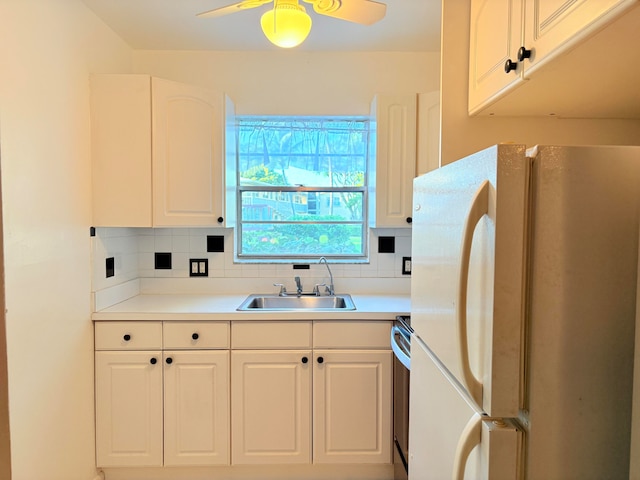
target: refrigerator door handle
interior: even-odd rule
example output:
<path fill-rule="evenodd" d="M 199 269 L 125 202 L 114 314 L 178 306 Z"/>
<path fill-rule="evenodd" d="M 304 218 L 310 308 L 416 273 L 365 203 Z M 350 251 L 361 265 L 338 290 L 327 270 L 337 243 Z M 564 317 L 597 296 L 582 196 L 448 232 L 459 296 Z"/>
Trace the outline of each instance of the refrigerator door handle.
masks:
<path fill-rule="evenodd" d="M 484 215 L 488 213 L 489 191 L 490 182 L 485 180 L 476 192 L 465 222 L 463 231 L 461 253 L 458 292 L 457 313 L 458 350 L 464 385 L 478 405 L 482 406 L 482 384 L 474 375 L 470 366 L 468 348 L 467 323 L 467 296 L 470 259 L 474 231 L 477 224 Z"/>
<path fill-rule="evenodd" d="M 472 450 L 481 443 L 482 427 L 482 423 L 481 418 L 477 413 L 472 416 L 462 432 L 457 445 L 454 460 L 452 480 L 463 480 L 464 478 L 465 468 L 467 460 Z"/>

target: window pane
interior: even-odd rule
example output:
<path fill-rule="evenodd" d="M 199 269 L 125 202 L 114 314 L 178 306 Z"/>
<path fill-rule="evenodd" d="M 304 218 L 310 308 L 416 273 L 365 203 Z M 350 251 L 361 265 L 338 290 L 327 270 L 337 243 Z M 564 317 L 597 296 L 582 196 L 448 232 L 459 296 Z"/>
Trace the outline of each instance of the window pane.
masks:
<path fill-rule="evenodd" d="M 241 218 L 242 222 L 249 221 L 312 221 L 316 222 L 325 221 L 363 221 L 363 192 L 312 192 L 242 191 L 242 205 Z"/>
<path fill-rule="evenodd" d="M 283 185 L 292 186 L 301 185 L 315 187 L 363 186 L 368 144 L 368 123 L 364 120 L 308 119 L 254 119 L 246 117 L 240 120 L 238 127 L 239 144 L 238 159 L 239 185 Z"/>
<path fill-rule="evenodd" d="M 326 256 L 363 259 L 366 255 L 367 167 L 369 150 L 369 119 L 362 117 L 265 117 L 245 116 L 238 117 L 236 171 L 238 225 L 236 250 L 237 256 L 247 259 L 279 259 Z"/>
<path fill-rule="evenodd" d="M 363 238 L 362 224 L 256 224 L 244 223 L 242 233 L 241 256 L 253 255 L 282 257 L 287 255 L 300 257 L 301 256 L 341 255 L 350 256 L 363 254 L 362 238 Z"/>

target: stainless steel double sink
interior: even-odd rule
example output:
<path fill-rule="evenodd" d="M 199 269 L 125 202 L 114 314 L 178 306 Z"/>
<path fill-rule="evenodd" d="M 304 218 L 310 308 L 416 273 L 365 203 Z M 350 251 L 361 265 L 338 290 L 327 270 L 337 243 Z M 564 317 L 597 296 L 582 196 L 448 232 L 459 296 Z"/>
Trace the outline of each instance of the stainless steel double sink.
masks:
<path fill-rule="evenodd" d="M 356 310 L 355 305 L 350 295 L 346 294 L 341 294 L 325 296 L 311 295 L 307 294 L 297 295 L 292 294 L 283 296 L 275 294 L 253 294 L 248 296 L 242 304 L 236 309 L 239 311 L 260 311 L 303 310 L 307 311 L 348 310 Z"/>

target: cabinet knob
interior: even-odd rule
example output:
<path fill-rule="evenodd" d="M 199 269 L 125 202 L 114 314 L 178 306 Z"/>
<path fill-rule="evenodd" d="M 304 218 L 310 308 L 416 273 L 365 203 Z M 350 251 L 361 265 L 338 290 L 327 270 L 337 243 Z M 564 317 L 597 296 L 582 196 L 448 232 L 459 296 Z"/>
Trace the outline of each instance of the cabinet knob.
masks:
<path fill-rule="evenodd" d="M 511 59 L 507 59 L 504 66 L 505 73 L 508 73 L 514 70 L 516 70 L 517 66 L 517 63 L 512 61 Z"/>
<path fill-rule="evenodd" d="M 167 359 L 166 357 L 166 363 L 168 364 L 172 364 L 173 362 L 173 361 L 172 357 L 168 357 Z"/>
<path fill-rule="evenodd" d="M 155 365 L 157 363 L 157 359 L 154 357 L 153 356 L 150 360 L 150 364 Z"/>
<path fill-rule="evenodd" d="M 123 337 L 124 341 L 128 342 L 129 341 L 131 340 L 131 335 L 129 334 L 125 334 Z"/>
<path fill-rule="evenodd" d="M 406 223 L 411 224 L 412 222 L 412 217 L 407 217 L 406 219 Z"/>
<path fill-rule="evenodd" d="M 321 356 L 317 358 L 317 362 L 320 364 L 322 364 L 324 362 L 324 358 Z"/>
<path fill-rule="evenodd" d="M 309 363 L 308 362 L 308 357 L 304 356 L 301 360 L 303 364 Z"/>
<path fill-rule="evenodd" d="M 194 340 L 198 340 L 199 336 L 199 334 L 197 333 L 193 333 L 191 337 Z"/>
<path fill-rule="evenodd" d="M 222 217 L 218 217 L 217 220 L 218 223 L 221 224 L 224 222 L 224 218 Z"/>
<path fill-rule="evenodd" d="M 531 57 L 532 51 L 527 49 L 523 46 L 518 50 L 518 52 L 517 57 L 520 62 Z"/>

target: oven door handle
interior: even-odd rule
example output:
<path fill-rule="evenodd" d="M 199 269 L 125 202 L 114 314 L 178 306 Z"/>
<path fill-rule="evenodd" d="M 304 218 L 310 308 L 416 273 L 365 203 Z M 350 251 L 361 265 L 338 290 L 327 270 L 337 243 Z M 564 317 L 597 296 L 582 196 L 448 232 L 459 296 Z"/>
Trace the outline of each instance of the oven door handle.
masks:
<path fill-rule="evenodd" d="M 400 330 L 397 326 L 393 326 L 391 330 L 390 341 L 391 347 L 396 358 L 410 371 L 411 358 L 410 360 L 410 353 L 406 345 L 407 340 Z"/>

